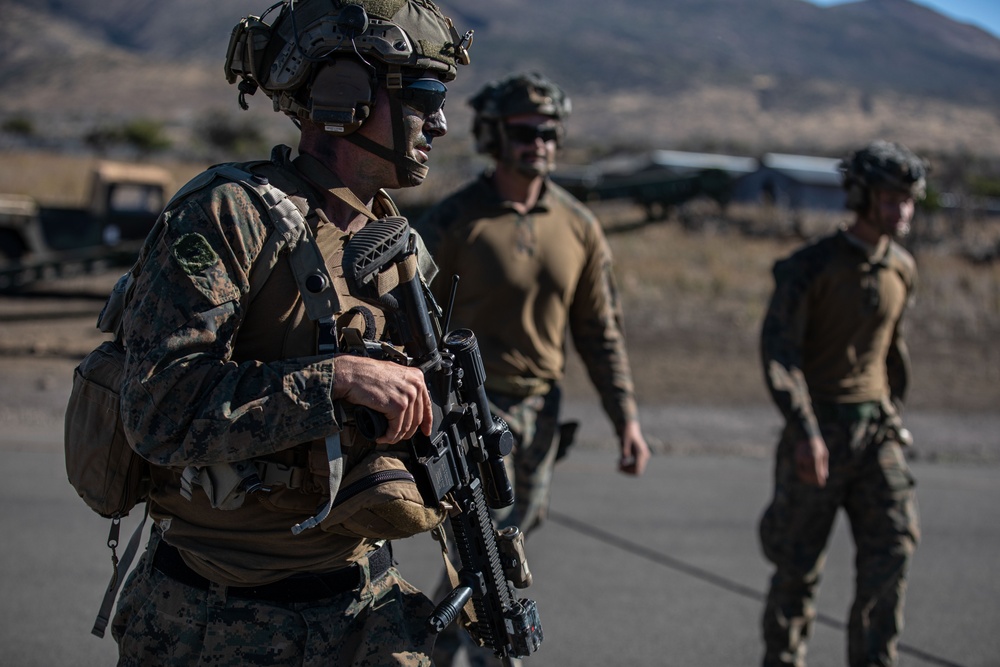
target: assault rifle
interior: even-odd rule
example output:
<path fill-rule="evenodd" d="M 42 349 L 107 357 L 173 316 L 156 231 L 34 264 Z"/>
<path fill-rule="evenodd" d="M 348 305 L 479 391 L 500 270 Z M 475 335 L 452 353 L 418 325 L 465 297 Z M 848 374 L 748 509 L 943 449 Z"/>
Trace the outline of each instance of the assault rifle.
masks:
<path fill-rule="evenodd" d="M 343 271 L 352 295 L 384 309 L 395 341 L 402 345 L 409 365 L 423 370 L 432 403 L 434 423 L 430 437 L 419 432 L 410 442 L 416 463 L 414 473 L 424 501 L 429 505 L 451 504 L 450 523 L 461 564 L 457 586 L 438 606 L 427 622 L 432 632 L 440 632 L 458 617 L 471 598 L 474 616 L 470 615 L 470 634 L 508 666 L 513 658 L 526 656 L 538 649 L 543 637 L 536 603 L 529 599 L 516 599 L 514 590 L 531 584 L 517 530 L 496 531 L 487 508 L 499 509 L 513 504 L 514 496 L 502 459 L 512 450 L 513 438 L 505 422 L 492 415 L 484 388 L 485 372 L 475 335 L 469 330 L 456 330 L 445 335 L 436 304 L 418 276 L 415 240 L 405 218 L 387 218 L 369 223 L 344 246 Z M 359 430 L 369 421 L 370 439 L 384 433 L 384 424 L 371 414 L 368 419 L 357 419 Z"/>

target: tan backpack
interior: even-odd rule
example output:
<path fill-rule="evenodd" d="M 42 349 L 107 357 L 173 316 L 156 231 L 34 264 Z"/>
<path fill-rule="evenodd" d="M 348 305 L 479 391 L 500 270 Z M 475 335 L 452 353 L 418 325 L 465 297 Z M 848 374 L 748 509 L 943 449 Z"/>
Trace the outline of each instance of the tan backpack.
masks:
<path fill-rule="evenodd" d="M 145 249 L 133 267 L 119 279 L 98 319 L 98 329 L 114 335 L 114 339 L 102 343 L 85 357 L 75 370 L 73 384 L 65 415 L 64 446 L 68 479 L 86 504 L 103 517 L 112 519 L 107 545 L 112 551 L 113 574 L 92 631 L 97 637 L 103 637 L 122 580 L 137 552 L 146 516 L 135 530 L 120 560 L 117 555 L 121 519 L 139 504 L 147 501 L 149 489 L 149 464 L 132 449 L 126 437 L 120 411 L 120 390 L 123 378 L 126 352 L 121 339 L 122 317 L 131 295 L 136 276 L 142 271 Z M 306 222 L 301 212 L 283 192 L 236 164 L 223 164 L 204 172 L 181 189 L 167 205 L 167 210 L 177 200 L 212 183 L 219 178 L 240 183 L 263 202 L 274 227 L 261 252 L 251 275 L 249 301 L 253 300 L 277 263 L 283 249 L 294 245 L 304 237 L 313 238 L 306 231 Z M 147 245 L 163 230 L 159 221 L 150 232 Z"/>

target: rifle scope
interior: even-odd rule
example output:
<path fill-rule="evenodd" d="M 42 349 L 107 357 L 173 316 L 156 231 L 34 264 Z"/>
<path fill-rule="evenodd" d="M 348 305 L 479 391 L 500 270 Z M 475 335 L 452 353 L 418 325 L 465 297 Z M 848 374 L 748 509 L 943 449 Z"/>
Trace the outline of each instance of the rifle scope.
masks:
<path fill-rule="evenodd" d="M 513 436 L 504 421 L 492 414 L 484 386 L 486 374 L 475 334 L 470 329 L 458 329 L 445 336 L 444 346 L 454 357 L 456 365 L 461 371 L 462 393 L 476 405 L 478 423 L 476 431 L 482 439 L 485 451 L 482 463 L 486 464 L 488 474 L 484 475 L 485 493 L 489 506 L 495 510 L 510 506 L 514 501 L 514 495 L 502 458 L 511 452 L 513 445 Z"/>

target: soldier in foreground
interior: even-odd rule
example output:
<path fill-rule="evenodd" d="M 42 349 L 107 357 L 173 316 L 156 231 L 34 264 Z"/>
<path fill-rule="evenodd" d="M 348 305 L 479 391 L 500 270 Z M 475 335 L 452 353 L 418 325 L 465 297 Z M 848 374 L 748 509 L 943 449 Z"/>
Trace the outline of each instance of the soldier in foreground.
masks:
<path fill-rule="evenodd" d="M 641 476 L 650 455 L 640 427 L 622 327 L 622 314 L 612 273 L 612 257 L 598 220 L 578 201 L 549 179 L 572 105 L 562 90 L 542 74 L 530 72 L 490 83 L 469 101 L 475 112 L 473 131 L 477 150 L 493 158 L 495 167 L 433 208 L 416 224 L 441 270 L 432 287 L 440 302 L 448 301 L 452 275 L 460 276 L 452 321 L 478 331 L 487 374 L 487 392 L 495 411 L 507 421 L 516 439 L 511 465 L 516 497 L 513 511 L 498 516 L 500 525 L 517 525 L 527 533 L 544 521 L 558 446 L 556 442 L 567 330 L 586 365 L 620 441 L 619 470 Z"/>
<path fill-rule="evenodd" d="M 925 194 L 925 162 L 901 145 L 878 140 L 846 158 L 841 164 L 847 207 L 856 214 L 852 225 L 807 245 L 774 265 L 775 289 L 762 326 L 761 351 L 766 384 L 787 422 L 776 455 L 774 496 L 759 525 L 764 556 L 776 566 L 763 615 L 764 666 L 805 666 L 806 645 L 816 616 L 815 599 L 824 563 L 826 544 L 839 508 L 846 509 L 856 547 L 856 590 L 848 625 L 848 663 L 853 667 L 897 665 L 897 645 L 902 626 L 907 570 L 919 537 L 914 481 L 902 452 L 911 440 L 899 417 L 908 384 L 909 358 L 902 331 L 902 317 L 912 301 L 918 276 L 912 256 L 894 240 L 908 233 L 916 201 Z"/>
<path fill-rule="evenodd" d="M 444 519 L 439 507 L 425 507 L 414 493 L 373 508 L 364 520 L 329 511 L 337 484 L 363 465 L 391 465 L 397 446 L 418 433 L 430 434 L 433 418 L 423 372 L 388 360 L 330 352 L 386 339 L 387 314 L 352 295 L 339 268 L 346 243 L 372 220 L 398 213 L 383 189 L 420 185 L 427 173 L 432 141 L 446 133 L 445 85 L 467 61 L 468 34 L 463 39 L 432 3 L 420 0 L 394 2 L 301 0 L 282 4 L 273 23 L 249 16 L 234 31 L 225 69 L 232 84 L 240 79 L 240 102 L 260 88 L 301 130 L 297 158 L 279 146 L 269 160 L 238 166 L 252 175 L 253 187 L 212 175 L 196 179 L 167 208 L 147 242 L 123 323 L 128 355 L 121 407 L 130 443 L 152 465 L 149 510 L 155 525 L 143 560 L 125 584 L 112 626 L 122 665 L 429 665 L 433 636 L 426 627 L 431 601 L 400 577 L 386 541 L 431 529 Z M 317 249 L 316 272 L 302 281 L 293 261 L 267 256 L 275 225 L 297 214 L 255 194 L 264 185 L 276 186 L 309 227 L 294 248 Z M 366 436 L 346 418 L 356 407 L 384 417 L 382 436 Z M 307 297 L 321 300 L 329 315 L 316 319 Z"/>

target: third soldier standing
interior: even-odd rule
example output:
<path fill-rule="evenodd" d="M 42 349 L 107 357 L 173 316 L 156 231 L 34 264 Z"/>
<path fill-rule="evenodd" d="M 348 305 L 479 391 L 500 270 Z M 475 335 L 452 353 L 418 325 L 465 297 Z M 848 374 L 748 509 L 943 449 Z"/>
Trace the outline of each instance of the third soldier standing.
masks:
<path fill-rule="evenodd" d="M 901 329 L 902 316 L 912 302 L 917 275 L 913 257 L 894 240 L 908 232 L 916 201 L 924 195 L 926 164 L 902 145 L 878 140 L 846 158 L 841 165 L 848 206 L 857 216 L 850 226 L 813 242 L 774 265 L 775 288 L 763 325 L 761 345 L 766 384 L 787 422 L 777 450 L 774 496 L 760 523 L 760 536 L 765 556 L 775 567 L 763 617 L 766 667 L 781 665 L 804 667 L 806 650 L 816 616 L 814 603 L 825 559 L 827 541 L 839 509 L 845 508 L 856 547 L 856 590 L 848 625 L 848 662 L 851 667 L 896 666 L 908 567 L 919 537 L 914 481 L 902 453 L 910 438 L 899 417 L 908 382 L 909 360 Z"/>

